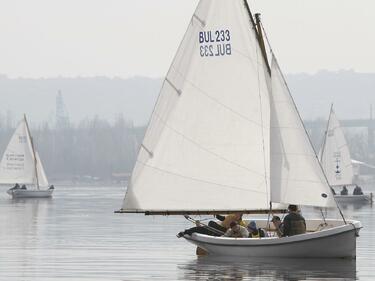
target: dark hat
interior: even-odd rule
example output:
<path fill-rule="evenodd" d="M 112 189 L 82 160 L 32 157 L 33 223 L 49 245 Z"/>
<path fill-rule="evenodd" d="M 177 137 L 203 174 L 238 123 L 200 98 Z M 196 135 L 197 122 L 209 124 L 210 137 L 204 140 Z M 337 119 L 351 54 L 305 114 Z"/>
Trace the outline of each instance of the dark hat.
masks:
<path fill-rule="evenodd" d="M 273 216 L 272 221 L 271 219 L 272 222 L 277 221 L 281 221 L 280 217 L 278 216 Z"/>
<path fill-rule="evenodd" d="M 298 209 L 297 205 L 289 205 L 288 208 L 288 210 L 293 211 L 297 211 Z"/>
<path fill-rule="evenodd" d="M 247 229 L 256 230 L 257 228 L 257 226 L 255 221 L 251 221 L 247 227 L 249 228 Z"/>

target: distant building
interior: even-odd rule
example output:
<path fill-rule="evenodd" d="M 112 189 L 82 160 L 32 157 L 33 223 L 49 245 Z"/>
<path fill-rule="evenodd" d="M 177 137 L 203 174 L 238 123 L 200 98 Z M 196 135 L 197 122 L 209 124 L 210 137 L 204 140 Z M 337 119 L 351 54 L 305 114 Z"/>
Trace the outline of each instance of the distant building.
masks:
<path fill-rule="evenodd" d="M 57 95 L 56 98 L 56 123 L 55 125 L 57 129 L 61 129 L 69 127 L 69 123 L 70 124 L 68 112 L 63 100 L 63 97 L 61 91 L 59 90 Z"/>

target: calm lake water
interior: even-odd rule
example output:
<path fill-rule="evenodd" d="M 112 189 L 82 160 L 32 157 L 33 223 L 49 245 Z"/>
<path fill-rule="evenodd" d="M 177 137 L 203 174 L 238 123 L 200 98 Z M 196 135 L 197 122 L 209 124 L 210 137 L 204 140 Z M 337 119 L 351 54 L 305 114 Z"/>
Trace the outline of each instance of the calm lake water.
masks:
<path fill-rule="evenodd" d="M 229 260 L 206 257 L 196 258 L 195 247 L 182 239 L 176 239 L 176 233 L 190 226 L 188 221 L 179 217 L 148 217 L 141 215 L 114 214 L 113 211 L 120 208 L 125 190 L 120 187 L 71 187 L 57 186 L 53 199 L 25 200 L 13 200 L 5 193 L 6 187 L 0 187 L 0 280 L 157 280 L 355 280 L 375 280 L 375 210 L 369 205 L 361 207 L 349 206 L 343 209 L 345 216 L 360 220 L 364 226 L 358 240 L 356 260 L 305 260 L 277 259 Z"/>

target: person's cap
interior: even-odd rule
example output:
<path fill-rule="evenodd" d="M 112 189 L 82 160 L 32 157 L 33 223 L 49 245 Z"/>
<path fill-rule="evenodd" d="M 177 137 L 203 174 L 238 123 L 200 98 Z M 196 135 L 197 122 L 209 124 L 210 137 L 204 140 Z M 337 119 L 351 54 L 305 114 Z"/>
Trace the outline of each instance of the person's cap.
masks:
<path fill-rule="evenodd" d="M 257 229 L 256 222 L 255 221 L 251 221 L 248 226 L 248 229 L 256 230 Z"/>
<path fill-rule="evenodd" d="M 298 209 L 297 205 L 289 205 L 288 208 L 288 210 L 295 211 L 299 210 Z"/>
<path fill-rule="evenodd" d="M 280 217 L 278 216 L 273 216 L 272 220 L 270 221 L 274 222 L 277 221 L 281 221 Z"/>

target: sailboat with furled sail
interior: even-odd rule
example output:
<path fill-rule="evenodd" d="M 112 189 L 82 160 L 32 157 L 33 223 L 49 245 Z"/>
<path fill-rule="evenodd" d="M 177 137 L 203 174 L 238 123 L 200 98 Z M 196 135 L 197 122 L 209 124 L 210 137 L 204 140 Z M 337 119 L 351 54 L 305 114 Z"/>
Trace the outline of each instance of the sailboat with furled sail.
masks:
<path fill-rule="evenodd" d="M 323 142 L 319 155 L 321 164 L 324 170 L 330 185 L 333 189 L 343 188 L 343 194 L 338 194 L 334 196 L 339 203 L 372 203 L 372 194 L 363 194 L 362 190 L 358 186 L 353 183 L 354 174 L 352 161 L 349 148 L 343 131 L 339 121 L 333 109 L 333 104 L 331 107 Z M 350 186 L 355 186 L 354 190 L 358 190 L 358 194 L 348 194 L 350 193 L 345 194 Z"/>
<path fill-rule="evenodd" d="M 198 5 L 164 82 L 141 147 L 131 178 L 120 213 L 143 213 L 147 215 L 190 215 L 242 213 L 251 214 L 266 214 L 281 212 L 286 204 L 293 204 L 326 208 L 337 206 L 317 157 L 314 151 L 274 55 L 269 67 L 259 17 L 254 20 L 246 0 L 201 0 Z M 356 237 L 361 226 L 360 222 L 347 220 L 343 217 L 339 220 L 306 220 L 308 233 L 289 237 L 245 238 L 215 237 L 197 233 L 183 236 L 186 240 L 200 247 L 212 255 L 241 256 L 328 257 L 352 257 L 356 255 Z M 257 220 L 258 226 L 269 227 L 269 220 Z"/>
<path fill-rule="evenodd" d="M 6 192 L 14 198 L 40 198 L 51 197 L 54 189 L 53 185 L 47 189 L 41 190 L 40 187 L 48 187 L 48 181 L 38 153 L 35 149 L 33 141 L 25 115 L 24 118 L 20 121 L 5 151 L 0 164 L 0 184 L 16 184 Z M 33 189 L 28 189 L 25 185 L 31 185 L 36 187 Z"/>

